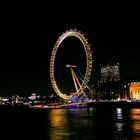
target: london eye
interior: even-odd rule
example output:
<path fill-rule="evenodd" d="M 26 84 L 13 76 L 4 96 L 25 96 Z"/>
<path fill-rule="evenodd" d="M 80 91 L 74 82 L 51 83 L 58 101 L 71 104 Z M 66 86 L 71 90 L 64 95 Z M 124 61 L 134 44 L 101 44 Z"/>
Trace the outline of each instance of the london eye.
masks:
<path fill-rule="evenodd" d="M 83 33 L 75 29 L 71 29 L 63 33 L 62 34 L 58 39 L 55 44 L 52 50 L 50 61 L 50 78 L 52 86 L 57 95 L 63 99 L 67 101 L 71 101 L 74 96 L 80 97 L 81 96 L 85 96 L 86 98 L 86 92 L 85 94 L 84 90 L 89 87 L 87 86 L 91 76 L 93 64 L 92 52 L 90 47 L 90 43 L 89 45 L 88 40 Z M 67 64 L 66 65 L 67 68 L 70 68 L 71 74 L 76 91 L 75 92 L 72 96 L 70 95 L 68 95 L 62 92 L 62 90 L 60 90 L 59 85 L 56 79 L 55 66 L 57 61 L 55 60 L 57 59 L 56 57 L 58 50 L 59 50 L 62 43 L 66 38 L 70 38 L 68 37 L 75 37 L 81 42 L 84 49 L 85 55 L 85 63 L 86 63 L 85 67 L 85 71 L 81 78 L 78 77 L 81 77 L 77 75 L 74 69 L 78 68 L 77 67 L 77 65 Z M 81 80 L 78 80 L 79 79 Z"/>

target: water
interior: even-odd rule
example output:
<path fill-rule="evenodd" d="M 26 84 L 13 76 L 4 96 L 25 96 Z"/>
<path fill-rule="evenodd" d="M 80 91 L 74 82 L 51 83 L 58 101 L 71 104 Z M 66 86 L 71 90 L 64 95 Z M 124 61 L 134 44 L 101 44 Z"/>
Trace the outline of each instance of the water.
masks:
<path fill-rule="evenodd" d="M 13 139 L 27 139 L 52 140 L 109 140 L 140 140 L 140 109 L 136 108 L 131 109 L 121 108 L 109 108 L 103 107 L 101 108 L 92 108 L 88 109 L 86 108 L 64 109 L 55 109 L 33 110 L 8 110 L 0 111 L 0 121 L 1 119 L 0 128 L 0 135 L 3 139 L 3 137 Z"/>

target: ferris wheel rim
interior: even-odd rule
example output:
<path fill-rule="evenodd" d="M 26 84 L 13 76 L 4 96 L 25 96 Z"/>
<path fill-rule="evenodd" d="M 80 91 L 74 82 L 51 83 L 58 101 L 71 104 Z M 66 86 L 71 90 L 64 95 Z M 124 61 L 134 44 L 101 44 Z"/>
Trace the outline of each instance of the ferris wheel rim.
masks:
<path fill-rule="evenodd" d="M 79 93 L 85 89 L 86 87 L 85 85 L 89 82 L 91 74 L 92 68 L 92 63 L 93 61 L 92 56 L 92 52 L 90 48 L 90 44 L 88 43 L 87 39 L 84 34 L 79 31 L 75 29 L 71 29 L 63 33 L 62 34 L 58 39 L 55 44 L 52 51 L 51 55 L 50 64 L 50 78 L 52 86 L 57 95 L 66 100 L 70 100 L 71 98 L 71 96 L 70 95 L 66 95 L 64 94 L 60 91 L 55 79 L 54 67 L 56 54 L 57 54 L 57 50 L 58 50 L 62 42 L 67 38 L 71 36 L 73 36 L 77 38 L 81 41 L 83 46 L 85 50 L 86 56 L 86 67 L 84 79 L 82 83 L 77 92 L 75 92 L 75 94 Z"/>

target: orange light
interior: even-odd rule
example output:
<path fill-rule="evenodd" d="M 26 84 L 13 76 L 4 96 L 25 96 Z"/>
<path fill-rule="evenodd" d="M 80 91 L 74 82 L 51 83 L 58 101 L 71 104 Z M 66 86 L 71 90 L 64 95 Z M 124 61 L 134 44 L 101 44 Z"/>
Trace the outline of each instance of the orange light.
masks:
<path fill-rule="evenodd" d="M 140 82 L 131 82 L 129 86 L 130 96 L 131 99 L 135 99 L 139 100 L 140 98 Z"/>

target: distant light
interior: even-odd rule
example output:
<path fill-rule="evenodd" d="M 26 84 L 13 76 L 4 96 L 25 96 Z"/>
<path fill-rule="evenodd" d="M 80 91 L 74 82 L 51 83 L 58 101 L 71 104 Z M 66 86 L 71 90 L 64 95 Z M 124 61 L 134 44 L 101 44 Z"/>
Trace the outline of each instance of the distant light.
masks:
<path fill-rule="evenodd" d="M 10 99 L 5 98 L 1 99 L 4 101 L 8 101 Z"/>

